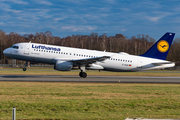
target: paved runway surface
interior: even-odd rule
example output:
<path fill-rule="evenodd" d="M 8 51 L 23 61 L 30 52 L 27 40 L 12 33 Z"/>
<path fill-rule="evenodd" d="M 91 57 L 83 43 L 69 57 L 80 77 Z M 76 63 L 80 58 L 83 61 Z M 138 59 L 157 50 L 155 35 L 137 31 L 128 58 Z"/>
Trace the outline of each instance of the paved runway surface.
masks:
<path fill-rule="evenodd" d="M 1 75 L 0 77 L 0 81 L 18 81 L 35 82 L 93 82 L 110 83 L 180 83 L 180 77 L 137 77 L 119 76 L 89 76 L 86 78 L 81 78 L 78 76 L 54 76 L 46 75 L 48 76 L 38 75 L 33 75 L 30 76 L 26 75 Z"/>

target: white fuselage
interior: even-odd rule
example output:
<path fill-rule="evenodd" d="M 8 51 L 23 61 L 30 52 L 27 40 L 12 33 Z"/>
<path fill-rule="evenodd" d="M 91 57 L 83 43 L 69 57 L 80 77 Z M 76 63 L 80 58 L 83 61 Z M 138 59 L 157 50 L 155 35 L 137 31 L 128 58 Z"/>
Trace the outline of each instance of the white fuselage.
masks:
<path fill-rule="evenodd" d="M 16 43 L 18 44 L 14 44 L 19 47 L 17 48 L 7 48 L 3 53 L 8 57 L 16 59 L 34 62 L 45 63 L 52 64 L 56 64 L 56 61 L 59 60 L 66 61 L 80 59 L 97 57 L 104 56 L 110 56 L 111 58 L 106 59 L 106 60 L 93 63 L 93 64 L 97 65 L 102 66 L 103 70 L 114 71 L 138 71 L 142 70 L 161 69 L 175 66 L 174 62 L 169 64 L 169 61 L 151 58 L 145 57 L 140 56 L 130 55 L 126 53 L 117 53 L 107 52 L 92 50 L 83 49 L 67 47 L 50 45 L 33 43 Z M 155 65 L 154 63 L 165 63 L 167 62 L 168 64 Z"/>

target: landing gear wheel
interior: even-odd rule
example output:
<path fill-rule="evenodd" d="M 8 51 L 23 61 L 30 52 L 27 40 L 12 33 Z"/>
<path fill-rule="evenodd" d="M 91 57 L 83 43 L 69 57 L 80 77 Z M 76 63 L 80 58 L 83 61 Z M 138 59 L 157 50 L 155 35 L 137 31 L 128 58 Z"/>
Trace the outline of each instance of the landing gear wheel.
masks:
<path fill-rule="evenodd" d="M 82 72 L 81 73 L 80 71 L 79 76 L 82 77 Z"/>
<path fill-rule="evenodd" d="M 88 75 L 84 72 L 80 72 L 79 75 L 81 77 L 86 78 L 87 76 Z"/>
<path fill-rule="evenodd" d="M 26 68 L 23 68 L 23 71 L 26 71 Z"/>
<path fill-rule="evenodd" d="M 23 71 L 26 71 L 27 70 L 26 67 L 28 65 L 28 61 L 26 61 L 24 65 Z"/>
<path fill-rule="evenodd" d="M 87 75 L 84 71 L 82 74 L 83 79 L 84 78 L 88 77 L 87 76 Z"/>

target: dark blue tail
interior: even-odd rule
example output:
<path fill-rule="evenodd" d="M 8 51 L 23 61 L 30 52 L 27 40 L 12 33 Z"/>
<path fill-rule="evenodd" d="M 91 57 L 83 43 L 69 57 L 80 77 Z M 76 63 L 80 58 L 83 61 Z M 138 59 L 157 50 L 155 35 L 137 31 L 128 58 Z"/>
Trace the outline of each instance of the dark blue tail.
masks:
<path fill-rule="evenodd" d="M 175 33 L 169 33 L 169 32 L 165 34 L 150 48 L 150 49 L 143 54 L 139 56 L 154 58 L 165 60 L 166 60 L 167 55 L 169 51 L 171 45 L 174 37 L 175 35 Z"/>

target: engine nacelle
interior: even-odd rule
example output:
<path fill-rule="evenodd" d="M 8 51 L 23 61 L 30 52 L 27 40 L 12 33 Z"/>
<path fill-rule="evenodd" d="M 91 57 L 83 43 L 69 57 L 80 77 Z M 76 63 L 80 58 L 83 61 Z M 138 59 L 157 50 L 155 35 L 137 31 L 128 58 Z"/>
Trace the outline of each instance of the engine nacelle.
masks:
<path fill-rule="evenodd" d="M 62 61 L 57 61 L 55 66 L 54 64 L 54 69 L 60 71 L 70 71 L 71 70 L 73 66 L 72 62 Z"/>

